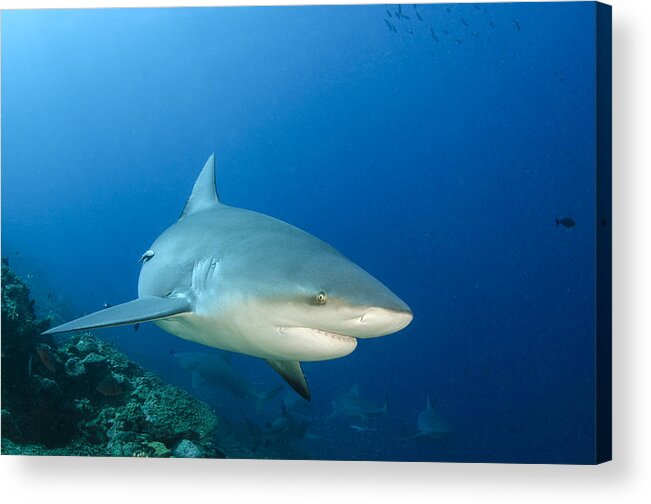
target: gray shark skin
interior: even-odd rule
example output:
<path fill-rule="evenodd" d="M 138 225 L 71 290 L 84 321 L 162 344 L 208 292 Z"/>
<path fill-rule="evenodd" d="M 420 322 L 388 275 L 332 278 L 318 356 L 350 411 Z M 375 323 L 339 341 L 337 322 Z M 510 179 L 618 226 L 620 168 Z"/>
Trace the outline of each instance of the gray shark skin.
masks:
<path fill-rule="evenodd" d="M 376 337 L 395 333 L 408 325 L 414 316 L 408 306 L 379 281 L 323 241 L 291 225 L 260 213 L 228 206 L 221 202 L 216 192 L 214 158 L 212 154 L 197 179 L 179 220 L 162 233 L 142 256 L 137 299 L 93 313 L 49 330 L 48 334 L 122 325 L 152 321 L 164 330 L 181 338 L 212 347 L 265 359 L 303 398 L 310 400 L 310 393 L 299 361 L 317 361 L 342 357 L 351 353 L 356 347 L 358 339 Z"/>

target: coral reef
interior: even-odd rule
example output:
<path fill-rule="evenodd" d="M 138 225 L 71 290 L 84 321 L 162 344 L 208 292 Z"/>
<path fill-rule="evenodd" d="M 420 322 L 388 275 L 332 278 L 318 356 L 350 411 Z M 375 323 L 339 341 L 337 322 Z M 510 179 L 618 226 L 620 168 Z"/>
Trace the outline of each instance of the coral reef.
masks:
<path fill-rule="evenodd" d="M 2 260 L 2 454 L 180 457 L 224 457 L 223 453 L 210 442 L 219 420 L 211 409 L 182 390 L 163 383 L 154 375 L 144 370 L 114 348 L 88 333 L 72 337 L 62 342 L 41 334 L 49 325 L 48 321 L 37 321 L 28 288 Z"/>

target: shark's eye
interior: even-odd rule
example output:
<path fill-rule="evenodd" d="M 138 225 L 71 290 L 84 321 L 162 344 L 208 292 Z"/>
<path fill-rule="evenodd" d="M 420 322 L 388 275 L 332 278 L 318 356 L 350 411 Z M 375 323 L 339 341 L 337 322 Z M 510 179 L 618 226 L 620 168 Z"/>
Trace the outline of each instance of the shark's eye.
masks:
<path fill-rule="evenodd" d="M 318 304 L 322 305 L 326 303 L 327 302 L 327 298 L 326 294 L 322 291 L 316 295 L 316 300 Z"/>

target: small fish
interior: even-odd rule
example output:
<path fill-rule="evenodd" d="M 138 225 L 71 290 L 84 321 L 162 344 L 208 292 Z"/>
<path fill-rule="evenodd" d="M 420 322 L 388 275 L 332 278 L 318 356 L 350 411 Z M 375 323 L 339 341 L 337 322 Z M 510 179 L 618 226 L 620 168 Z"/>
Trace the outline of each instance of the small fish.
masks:
<path fill-rule="evenodd" d="M 406 15 L 402 14 L 404 15 L 401 16 L 403 19 L 410 20 L 410 17 Z"/>
<path fill-rule="evenodd" d="M 417 10 L 416 14 L 416 18 L 417 17 L 419 21 L 423 21 L 423 19 L 419 12 Z"/>
<path fill-rule="evenodd" d="M 555 219 L 556 225 L 557 226 L 561 225 L 567 228 L 571 228 L 575 226 L 576 222 L 570 217 L 565 217 L 563 218 L 557 218 Z"/>
<path fill-rule="evenodd" d="M 46 345 L 38 345 L 35 349 L 36 353 L 40 360 L 43 365 L 51 372 L 55 372 L 55 368 L 54 361 L 51 355 L 49 347 Z"/>
<path fill-rule="evenodd" d="M 450 7 L 446 7 L 446 12 L 450 13 L 451 12 L 451 8 Z"/>
<path fill-rule="evenodd" d="M 495 29 L 495 25 L 493 21 L 491 21 L 493 20 L 489 21 L 489 23 L 492 29 Z"/>
<path fill-rule="evenodd" d="M 446 30 L 443 30 L 443 34 L 446 36 L 450 35 L 448 34 L 450 33 Z"/>
<path fill-rule="evenodd" d="M 356 425 L 352 424 L 351 423 L 350 428 L 358 432 L 366 432 L 376 430 L 373 428 L 371 428 L 367 426 L 361 425 Z"/>
<path fill-rule="evenodd" d="M 461 23 L 466 27 L 470 26 L 469 25 L 467 21 L 463 18 L 460 18 Z"/>
<path fill-rule="evenodd" d="M 481 11 L 481 7 L 477 4 L 475 4 L 477 3 L 473 4 L 474 8 L 478 11 Z"/>
<path fill-rule="evenodd" d="M 513 22 L 518 32 L 519 30 L 520 32 L 521 28 L 519 21 L 517 19 L 513 19 Z"/>
<path fill-rule="evenodd" d="M 115 397 L 124 394 L 124 388 L 121 382 L 120 382 L 111 374 L 109 374 L 96 385 L 96 391 L 102 395 L 108 397 Z"/>
<path fill-rule="evenodd" d="M 439 40 L 437 36 L 432 27 L 430 27 L 430 33 L 432 38 L 438 43 L 439 43 Z"/>
<path fill-rule="evenodd" d="M 390 22 L 386 19 L 384 19 L 385 23 L 390 31 L 394 31 L 392 29 L 392 26 Z"/>
<path fill-rule="evenodd" d="M 388 9 L 386 9 L 386 12 L 389 17 L 393 17 L 391 11 Z"/>

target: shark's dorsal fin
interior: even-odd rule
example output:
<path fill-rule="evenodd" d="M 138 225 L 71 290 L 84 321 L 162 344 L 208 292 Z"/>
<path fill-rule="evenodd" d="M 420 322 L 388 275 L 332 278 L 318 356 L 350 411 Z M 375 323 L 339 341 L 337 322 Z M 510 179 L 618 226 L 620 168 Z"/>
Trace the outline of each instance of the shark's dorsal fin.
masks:
<path fill-rule="evenodd" d="M 132 324 L 156 320 L 191 311 L 190 302 L 185 298 L 163 298 L 155 296 L 144 296 L 128 302 L 107 308 L 48 330 L 44 334 L 50 334 Z"/>
<path fill-rule="evenodd" d="M 303 372 L 299 361 L 291 361 L 266 359 L 266 361 L 273 369 L 277 371 L 286 382 L 303 398 L 309 401 L 311 400 L 311 395 Z"/>
<path fill-rule="evenodd" d="M 216 190 L 215 177 L 215 171 L 214 152 L 206 162 L 201 172 L 195 182 L 192 192 L 185 205 L 179 220 L 191 214 L 221 203 Z"/>

